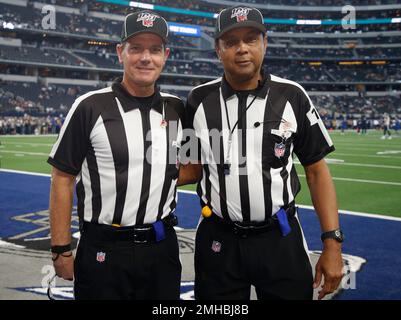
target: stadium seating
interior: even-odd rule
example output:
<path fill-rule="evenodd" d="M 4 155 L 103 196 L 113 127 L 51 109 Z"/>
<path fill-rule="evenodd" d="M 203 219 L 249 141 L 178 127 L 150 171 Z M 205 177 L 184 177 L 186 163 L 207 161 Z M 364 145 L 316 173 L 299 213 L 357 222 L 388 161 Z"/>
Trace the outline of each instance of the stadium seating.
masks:
<path fill-rule="evenodd" d="M 43 30 L 41 24 L 43 16 L 37 2 L 27 2 L 27 7 L 14 5 L 0 1 L 0 27 L 3 39 L 0 43 L 0 75 L 35 76 L 35 82 L 26 82 L 22 79 L 0 82 L 0 116 L 20 116 L 26 113 L 37 116 L 66 114 L 74 99 L 81 94 L 97 87 L 102 87 L 122 73 L 122 68 L 118 61 L 115 48 L 120 36 L 123 15 L 138 9 L 125 6 L 94 1 L 79 4 L 75 1 L 41 0 L 42 3 L 58 5 L 56 30 Z M 345 112 L 358 117 L 364 114 L 377 118 L 383 111 L 400 116 L 401 68 L 401 23 L 385 24 L 360 24 L 356 29 L 344 32 L 341 25 L 305 25 L 268 23 L 268 48 L 265 60 L 267 72 L 299 82 L 310 92 L 319 92 L 312 95 L 312 99 L 329 122 L 335 119 L 337 114 Z M 171 54 L 158 84 L 169 87 L 168 91 L 185 99 L 189 88 L 222 75 L 222 68 L 215 55 L 213 38 L 215 19 L 211 17 L 198 16 L 170 10 L 160 12 L 168 21 L 200 26 L 202 32 L 200 38 L 170 33 Z M 266 18 L 275 19 L 341 19 L 342 14 L 323 10 L 327 6 L 342 6 L 344 2 L 323 0 L 273 0 L 268 2 L 274 9 L 265 9 L 266 2 L 261 0 L 243 1 L 259 5 Z M 195 10 L 207 13 L 216 13 L 224 7 L 224 3 L 199 0 L 156 1 L 144 0 L 145 3 L 174 8 Z M 401 10 L 395 7 L 384 10 L 358 10 L 358 19 L 401 17 Z M 361 0 L 352 2 L 356 6 L 397 5 L 397 0 Z M 66 79 L 60 84 L 44 85 L 49 77 Z M 315 8 L 322 6 L 318 11 L 296 10 L 301 5 Z M 84 85 L 68 78 L 95 82 L 95 86 Z M 279 8 L 284 5 L 295 6 L 286 11 Z M 353 94 L 348 97 L 344 92 Z"/>

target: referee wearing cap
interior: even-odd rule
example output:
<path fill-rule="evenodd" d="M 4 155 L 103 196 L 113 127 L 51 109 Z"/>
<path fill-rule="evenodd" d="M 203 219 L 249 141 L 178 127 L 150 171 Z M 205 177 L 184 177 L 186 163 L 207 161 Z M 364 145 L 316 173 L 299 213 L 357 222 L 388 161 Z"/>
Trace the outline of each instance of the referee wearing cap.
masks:
<path fill-rule="evenodd" d="M 197 192 L 201 199 L 203 217 L 197 229 L 195 252 L 195 299 L 250 299 L 250 285 L 255 286 L 258 299 L 310 299 L 324 276 L 323 286 L 319 293 L 319 300 L 337 288 L 342 277 L 341 243 L 343 239 L 339 224 L 335 190 L 324 156 L 335 149 L 318 114 L 305 90 L 297 83 L 268 74 L 262 67 L 267 45 L 266 31 L 260 11 L 246 6 L 236 6 L 221 11 L 217 19 L 215 42 L 216 52 L 224 67 L 223 77 L 194 88 L 189 95 L 187 103 L 187 127 L 194 129 L 201 150 L 197 159 L 201 164 L 186 165 L 182 170 L 196 172 L 200 179 Z M 294 151 L 304 168 L 311 195 L 322 229 L 323 252 L 316 266 L 316 275 L 314 279 L 306 245 L 293 202 L 301 189 L 292 157 Z"/>
<path fill-rule="evenodd" d="M 51 247 L 56 274 L 65 279 L 74 279 L 74 293 L 76 299 L 179 299 L 181 271 L 177 238 L 173 227 L 177 222 L 173 213 L 176 206 L 176 186 L 178 175 L 178 152 L 181 140 L 184 106 L 179 98 L 159 91 L 155 85 L 169 56 L 169 50 L 166 46 L 168 27 L 164 18 L 151 11 L 141 11 L 127 15 L 123 24 L 121 43 L 116 46 L 118 57 L 124 68 L 123 78 L 114 82 L 111 87 L 87 93 L 76 100 L 68 115 L 48 160 L 53 167 L 50 199 Z M 71 214 L 75 181 L 76 185 L 81 236 L 74 261 L 71 251 Z"/>

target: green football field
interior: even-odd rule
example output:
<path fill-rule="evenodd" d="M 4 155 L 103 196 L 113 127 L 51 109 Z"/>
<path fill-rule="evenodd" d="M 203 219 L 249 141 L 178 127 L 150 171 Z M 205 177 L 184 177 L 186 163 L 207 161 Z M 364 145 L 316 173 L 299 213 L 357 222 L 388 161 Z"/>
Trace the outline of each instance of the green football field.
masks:
<path fill-rule="evenodd" d="M 401 217 L 401 137 L 394 136 L 392 140 L 381 140 L 381 131 L 372 131 L 363 136 L 350 131 L 342 135 L 338 132 L 332 132 L 331 136 L 337 150 L 327 157 L 329 165 L 336 187 L 340 209 L 360 212 L 389 215 Z M 55 136 L 0 136 L 0 168 L 49 174 L 51 167 L 46 162 L 47 157 L 56 138 Z M 311 202 L 302 166 L 297 164 L 297 168 L 302 184 L 302 191 L 297 197 L 297 204 L 311 205 Z M 195 186 L 185 186 L 186 189 L 194 190 Z"/>

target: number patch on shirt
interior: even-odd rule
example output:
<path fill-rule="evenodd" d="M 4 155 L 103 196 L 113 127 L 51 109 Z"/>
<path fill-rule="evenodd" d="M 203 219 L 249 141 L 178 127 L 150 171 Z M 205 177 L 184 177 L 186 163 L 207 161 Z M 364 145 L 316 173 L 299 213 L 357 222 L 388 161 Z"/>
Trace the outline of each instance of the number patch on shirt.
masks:
<path fill-rule="evenodd" d="M 307 114 L 307 116 L 310 122 L 311 127 L 312 126 L 318 123 L 318 122 L 320 118 L 318 113 L 316 109 L 312 107 Z"/>

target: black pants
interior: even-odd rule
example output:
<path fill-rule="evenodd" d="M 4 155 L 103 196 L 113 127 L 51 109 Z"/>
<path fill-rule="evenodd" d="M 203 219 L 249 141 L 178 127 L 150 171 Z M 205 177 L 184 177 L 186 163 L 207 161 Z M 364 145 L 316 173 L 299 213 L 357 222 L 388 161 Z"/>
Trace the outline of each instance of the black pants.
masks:
<path fill-rule="evenodd" d="M 101 236 L 95 232 L 83 232 L 77 251 L 74 268 L 74 294 L 76 300 L 103 299 L 176 300 L 180 298 L 181 265 L 179 257 L 178 241 L 173 227 L 166 227 L 166 239 L 157 243 L 135 244 L 130 241 L 108 241 L 102 240 Z"/>
<path fill-rule="evenodd" d="M 292 230 L 286 237 L 282 236 L 278 227 L 257 235 L 251 235 L 246 238 L 240 238 L 234 234 L 230 227 L 206 218 L 200 224 L 197 230 L 195 252 L 195 299 L 204 300 L 210 299 L 223 300 L 227 299 L 240 300 L 250 300 L 250 287 L 254 284 L 258 299 L 298 299 L 302 300 L 313 299 L 313 277 L 311 265 L 303 244 L 303 238 L 297 218 L 291 218 L 290 223 Z"/>

